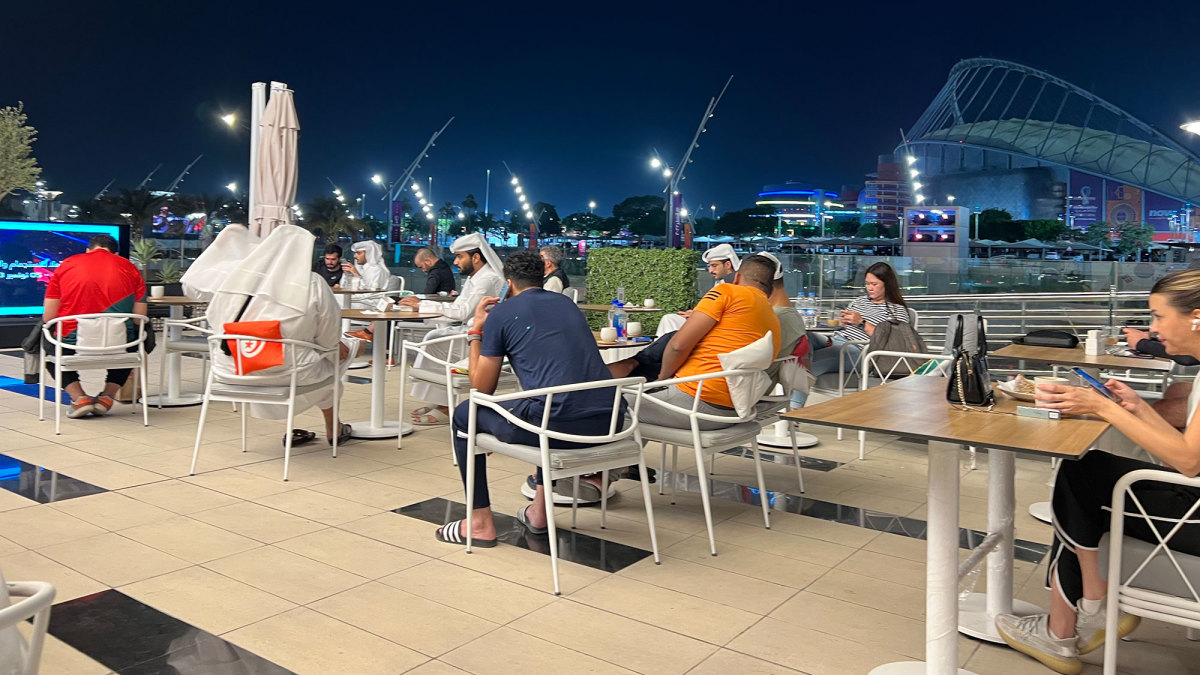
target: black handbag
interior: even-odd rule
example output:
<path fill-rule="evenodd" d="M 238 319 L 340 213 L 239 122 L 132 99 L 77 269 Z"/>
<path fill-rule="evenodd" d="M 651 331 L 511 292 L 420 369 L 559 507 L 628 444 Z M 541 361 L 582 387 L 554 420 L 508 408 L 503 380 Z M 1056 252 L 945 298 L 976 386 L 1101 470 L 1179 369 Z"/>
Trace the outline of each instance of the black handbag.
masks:
<path fill-rule="evenodd" d="M 947 389 L 947 401 L 957 405 L 992 408 L 995 402 L 995 396 L 988 374 L 987 354 L 989 349 L 982 316 L 977 317 L 977 351 L 973 353 L 963 350 L 963 315 L 957 315 L 956 319 L 957 323 L 952 346 L 953 359 Z"/>
<path fill-rule="evenodd" d="M 1034 330 L 1025 335 L 1013 339 L 1013 344 L 1036 347 L 1048 347 L 1072 349 L 1078 346 L 1079 340 L 1076 336 L 1068 332 L 1060 330 Z"/>

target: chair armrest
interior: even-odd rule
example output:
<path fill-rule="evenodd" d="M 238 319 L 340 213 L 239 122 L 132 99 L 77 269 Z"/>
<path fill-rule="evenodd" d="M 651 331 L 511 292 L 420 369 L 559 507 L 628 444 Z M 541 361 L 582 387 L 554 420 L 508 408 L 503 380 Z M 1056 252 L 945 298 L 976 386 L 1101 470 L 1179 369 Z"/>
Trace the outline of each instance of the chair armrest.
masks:
<path fill-rule="evenodd" d="M 469 395 L 469 405 L 473 408 L 482 406 L 493 410 L 511 424 L 527 431 L 549 439 L 585 443 L 604 443 L 622 439 L 634 433 L 637 427 L 637 413 L 640 407 L 641 396 L 645 381 L 643 377 L 601 380 L 522 391 L 505 394 L 485 394 L 472 388 Z M 556 431 L 549 429 L 551 407 L 554 395 L 597 389 L 615 388 L 614 403 L 610 425 L 610 434 L 603 436 L 585 436 Z M 536 425 L 518 417 L 500 403 L 542 397 L 546 397 L 541 423 Z M 623 393 L 635 395 L 631 426 L 618 430 L 620 399 Z"/>

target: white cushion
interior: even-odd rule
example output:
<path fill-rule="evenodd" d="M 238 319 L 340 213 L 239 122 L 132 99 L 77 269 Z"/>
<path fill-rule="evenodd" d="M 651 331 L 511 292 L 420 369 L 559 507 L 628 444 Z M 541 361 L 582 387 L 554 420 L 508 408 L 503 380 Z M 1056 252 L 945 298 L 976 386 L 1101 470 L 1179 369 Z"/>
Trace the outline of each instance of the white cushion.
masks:
<path fill-rule="evenodd" d="M 129 341 L 126 328 L 126 318 L 121 318 L 97 318 L 81 319 L 77 320 L 76 341 L 76 351 L 80 353 L 119 353 L 124 352 L 124 347 L 113 349 L 113 345 L 122 345 Z"/>
<path fill-rule="evenodd" d="M 1133 581 L 1132 587 L 1191 599 L 1192 595 L 1167 555 L 1160 550 Z M 1122 554 L 1122 581 L 1135 571 L 1154 551 L 1156 545 L 1130 536 L 1125 536 Z M 1200 577 L 1200 557 L 1172 550 L 1172 554 L 1194 586 Z M 1110 535 L 1106 533 L 1102 536 L 1099 548 L 1099 564 L 1101 574 L 1107 578 L 1109 557 Z"/>
<path fill-rule="evenodd" d="M 749 375 L 728 377 L 726 379 L 733 405 L 739 416 L 744 417 L 752 412 L 757 401 L 767 392 L 771 385 L 770 377 L 763 371 L 773 363 L 776 351 L 772 339 L 773 333 L 768 331 L 763 337 L 741 348 L 728 353 L 717 355 L 723 370 L 750 370 L 759 371 Z"/>
<path fill-rule="evenodd" d="M 747 443 L 761 432 L 761 424 L 752 421 L 735 424 L 731 426 L 714 430 L 701 430 L 699 434 L 702 448 L 718 447 L 725 448 Z M 691 429 L 661 426 L 642 423 L 638 427 L 643 441 L 653 441 L 676 445 L 691 446 L 693 442 Z"/>
<path fill-rule="evenodd" d="M 614 462 L 614 466 L 624 466 L 637 463 L 640 458 L 641 449 L 632 436 L 612 443 L 572 449 L 550 448 L 550 468 L 566 470 L 579 466 L 590 466 L 599 463 Z M 540 447 L 505 443 L 490 434 L 476 434 L 476 451 L 497 452 L 537 466 L 541 464 Z M 459 435 L 465 438 L 465 433 L 460 431 Z"/>

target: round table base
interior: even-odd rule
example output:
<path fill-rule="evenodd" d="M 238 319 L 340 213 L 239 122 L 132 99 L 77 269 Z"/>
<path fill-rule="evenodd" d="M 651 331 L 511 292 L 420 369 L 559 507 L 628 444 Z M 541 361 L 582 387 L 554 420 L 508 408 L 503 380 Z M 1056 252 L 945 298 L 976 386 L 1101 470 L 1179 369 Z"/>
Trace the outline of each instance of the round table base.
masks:
<path fill-rule="evenodd" d="M 187 393 L 172 397 L 167 395 L 162 395 L 156 394 L 145 397 L 148 405 L 151 407 L 158 407 L 161 398 L 161 405 L 164 407 L 180 407 L 200 405 L 203 401 L 203 395 Z"/>
<path fill-rule="evenodd" d="M 788 434 L 777 434 L 772 428 L 766 427 L 763 431 L 756 439 L 759 445 L 775 448 L 779 448 L 792 449 L 791 440 Z M 796 432 L 797 448 L 803 449 L 813 447 L 819 444 L 819 440 L 816 436 L 809 434 L 800 432 Z"/>
<path fill-rule="evenodd" d="M 869 675 L 923 675 L 928 672 L 927 666 L 924 662 L 910 661 L 908 662 L 897 662 L 881 665 L 871 670 Z M 958 675 L 976 675 L 971 671 L 959 668 L 957 669 Z"/>
<path fill-rule="evenodd" d="M 972 638 L 1000 644 L 1004 642 L 995 627 L 993 618 L 987 617 L 986 604 L 986 595 L 982 593 L 971 593 L 966 598 L 959 601 L 959 632 Z M 1026 616 L 1045 612 L 1042 608 L 1029 602 L 1013 599 L 1013 613 L 1019 616 Z"/>
<path fill-rule="evenodd" d="M 351 435 L 355 438 L 373 439 L 394 438 L 398 435 L 398 429 L 400 435 L 407 435 L 413 432 L 413 425 L 407 422 L 401 423 L 398 420 L 385 421 L 378 427 L 374 426 L 368 421 L 351 422 L 352 431 Z"/>
<path fill-rule="evenodd" d="M 1029 508 L 1029 513 L 1036 519 L 1046 523 L 1052 523 L 1051 505 L 1050 502 L 1038 502 L 1033 504 Z"/>

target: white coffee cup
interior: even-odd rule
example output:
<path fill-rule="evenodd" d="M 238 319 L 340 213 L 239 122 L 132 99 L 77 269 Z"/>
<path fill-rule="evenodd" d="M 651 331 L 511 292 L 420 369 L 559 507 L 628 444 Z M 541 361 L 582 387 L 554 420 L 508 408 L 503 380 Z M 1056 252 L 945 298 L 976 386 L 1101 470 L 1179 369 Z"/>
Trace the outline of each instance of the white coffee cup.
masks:
<path fill-rule="evenodd" d="M 627 335 L 630 337 L 641 337 L 643 329 L 641 322 L 635 321 L 627 323 Z"/>
<path fill-rule="evenodd" d="M 1042 385 L 1048 384 L 1057 385 L 1069 385 L 1070 381 L 1066 378 L 1045 376 L 1034 377 L 1035 389 L 1042 390 Z M 1034 404 L 1038 407 L 1044 407 L 1050 403 L 1039 400 Z"/>
<path fill-rule="evenodd" d="M 653 298 L 646 298 L 643 302 L 644 308 L 651 308 L 655 307 L 655 302 Z"/>
<path fill-rule="evenodd" d="M 614 342 L 617 338 L 617 329 L 614 327 L 608 326 L 606 327 L 602 327 L 599 332 L 600 340 L 604 342 Z"/>
<path fill-rule="evenodd" d="M 165 286 L 159 285 L 153 285 L 150 289 L 150 294 L 152 298 L 161 298 L 165 296 Z"/>

